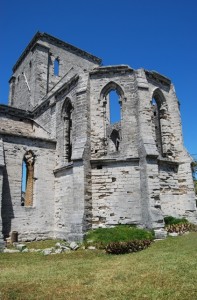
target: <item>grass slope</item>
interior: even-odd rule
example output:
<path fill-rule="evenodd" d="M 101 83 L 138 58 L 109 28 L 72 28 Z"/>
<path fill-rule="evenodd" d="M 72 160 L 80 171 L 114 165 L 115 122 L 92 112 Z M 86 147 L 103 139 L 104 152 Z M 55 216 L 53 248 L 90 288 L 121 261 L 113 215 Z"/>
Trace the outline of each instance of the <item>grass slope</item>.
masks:
<path fill-rule="evenodd" d="M 119 256 L 107 255 L 102 251 L 81 250 L 67 254 L 44 256 L 38 253 L 32 253 L 0 254 L 0 299 L 4 300 L 11 299 L 19 299 L 23 300 L 40 299 L 54 300 L 58 299 L 75 300 L 131 300 L 135 299 L 166 300 L 197 300 L 197 233 L 191 233 L 187 235 L 155 242 L 151 247 L 144 251 L 132 254 L 128 254 Z"/>

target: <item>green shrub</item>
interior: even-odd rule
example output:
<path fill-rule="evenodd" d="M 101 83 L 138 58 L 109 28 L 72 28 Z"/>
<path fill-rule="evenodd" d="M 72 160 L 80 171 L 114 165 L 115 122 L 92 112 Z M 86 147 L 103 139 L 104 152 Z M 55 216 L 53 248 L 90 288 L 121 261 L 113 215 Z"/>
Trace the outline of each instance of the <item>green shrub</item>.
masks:
<path fill-rule="evenodd" d="M 150 240 L 132 240 L 134 241 L 122 242 L 113 242 L 108 244 L 105 249 L 108 254 L 117 254 L 115 255 L 129 253 L 140 251 L 145 249 L 150 245 L 152 241 Z"/>
<path fill-rule="evenodd" d="M 118 225 L 118 226 L 110 228 L 99 228 L 88 232 L 84 240 L 85 246 L 92 245 L 96 246 L 98 248 L 105 248 L 109 243 L 114 242 L 126 242 L 134 240 L 153 240 L 154 236 L 153 232 L 127 225 Z"/>
<path fill-rule="evenodd" d="M 184 223 L 188 223 L 188 220 L 184 218 L 177 218 L 170 216 L 168 216 L 164 218 L 165 224 L 166 225 L 178 224 L 182 223 L 180 224 Z"/>

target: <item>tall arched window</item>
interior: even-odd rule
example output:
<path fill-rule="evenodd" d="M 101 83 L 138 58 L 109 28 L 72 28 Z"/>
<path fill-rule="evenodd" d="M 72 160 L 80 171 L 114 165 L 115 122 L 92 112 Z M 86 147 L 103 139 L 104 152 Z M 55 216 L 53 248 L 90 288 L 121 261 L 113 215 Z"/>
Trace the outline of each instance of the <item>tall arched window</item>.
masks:
<path fill-rule="evenodd" d="M 69 98 L 67 98 L 64 103 L 62 112 L 63 122 L 63 132 L 64 138 L 63 136 L 64 144 L 64 161 L 67 162 L 71 162 L 72 152 L 72 117 L 73 107 Z"/>
<path fill-rule="evenodd" d="M 57 57 L 54 62 L 54 74 L 55 76 L 59 76 L 59 60 Z"/>
<path fill-rule="evenodd" d="M 33 195 L 34 177 L 34 168 L 35 156 L 31 150 L 30 150 L 26 152 L 23 159 L 22 168 L 22 194 L 21 205 L 24 206 L 32 206 L 33 204 Z"/>
<path fill-rule="evenodd" d="M 124 94 L 122 89 L 119 85 L 114 82 L 110 82 L 102 89 L 101 93 L 100 98 L 103 109 L 104 120 L 106 136 L 108 147 L 108 151 L 110 152 L 114 152 L 119 151 L 119 148 L 121 140 L 121 130 L 122 108 L 122 103 L 124 98 L 125 100 Z"/>
<path fill-rule="evenodd" d="M 162 93 L 158 88 L 154 93 L 152 99 L 151 103 L 152 107 L 152 113 L 153 129 L 153 133 L 155 140 L 156 146 L 160 155 L 163 156 L 164 156 L 163 145 L 163 139 L 162 134 L 163 136 L 161 120 L 164 116 L 166 102 L 164 97 Z"/>
<path fill-rule="evenodd" d="M 119 96 L 115 90 L 111 90 L 108 95 L 109 95 L 109 102 L 110 118 L 110 124 L 113 124 L 121 121 L 121 109 Z"/>

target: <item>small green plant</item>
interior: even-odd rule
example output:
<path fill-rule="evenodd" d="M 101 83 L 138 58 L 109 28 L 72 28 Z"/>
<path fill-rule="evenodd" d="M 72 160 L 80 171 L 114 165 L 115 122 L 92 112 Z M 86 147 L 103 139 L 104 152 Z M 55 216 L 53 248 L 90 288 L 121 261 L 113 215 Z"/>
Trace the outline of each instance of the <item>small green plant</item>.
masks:
<path fill-rule="evenodd" d="M 166 225 L 172 225 L 176 224 L 189 223 L 187 219 L 183 218 L 176 218 L 172 216 L 168 216 L 164 218 L 165 224 Z"/>
<path fill-rule="evenodd" d="M 133 226 L 125 225 L 120 225 L 110 228 L 99 228 L 88 232 L 84 240 L 85 246 L 92 245 L 96 246 L 97 248 L 104 249 L 109 243 L 114 242 L 128 242 L 134 240 L 153 240 L 154 236 L 153 232 L 144 229 L 140 229 Z"/>
<path fill-rule="evenodd" d="M 152 241 L 150 240 L 132 240 L 134 241 L 122 242 L 113 242 L 108 244 L 105 249 L 108 254 L 116 254 L 116 255 L 120 254 L 124 254 L 128 253 L 137 252 L 145 249 L 150 245 Z"/>

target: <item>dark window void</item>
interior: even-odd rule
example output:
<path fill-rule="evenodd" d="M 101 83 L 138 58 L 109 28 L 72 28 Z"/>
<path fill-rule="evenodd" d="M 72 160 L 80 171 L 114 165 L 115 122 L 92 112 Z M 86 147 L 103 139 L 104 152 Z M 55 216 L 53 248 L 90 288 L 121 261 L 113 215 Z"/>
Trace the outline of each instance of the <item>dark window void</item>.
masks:
<path fill-rule="evenodd" d="M 156 146 L 158 150 L 158 152 L 162 155 L 163 155 L 162 144 L 161 124 L 160 119 L 160 105 L 161 107 L 159 100 L 158 100 L 154 98 L 152 100 L 152 107 L 153 115 L 152 113 L 153 125 L 153 130 Z"/>
<path fill-rule="evenodd" d="M 97 165 L 97 169 L 102 169 L 102 165 Z"/>
<path fill-rule="evenodd" d="M 119 96 L 116 91 L 113 90 L 109 92 L 109 99 L 110 115 L 110 124 L 113 124 L 121 121 L 121 109 L 120 105 Z"/>
<path fill-rule="evenodd" d="M 114 129 L 111 134 L 110 137 L 115 146 L 117 152 L 119 150 L 120 138 L 119 132 L 115 129 Z"/>
<path fill-rule="evenodd" d="M 72 152 L 72 114 L 73 108 L 71 103 L 69 99 L 65 102 L 65 106 L 63 110 L 64 128 L 64 154 L 65 162 L 71 162 Z"/>
<path fill-rule="evenodd" d="M 32 151 L 30 150 L 25 153 L 22 165 L 22 190 L 21 205 L 24 206 L 32 206 L 33 204 L 33 194 L 34 176 L 34 165 L 35 157 Z"/>
<path fill-rule="evenodd" d="M 54 62 L 54 74 L 55 76 L 59 76 L 59 60 L 57 57 Z"/>

